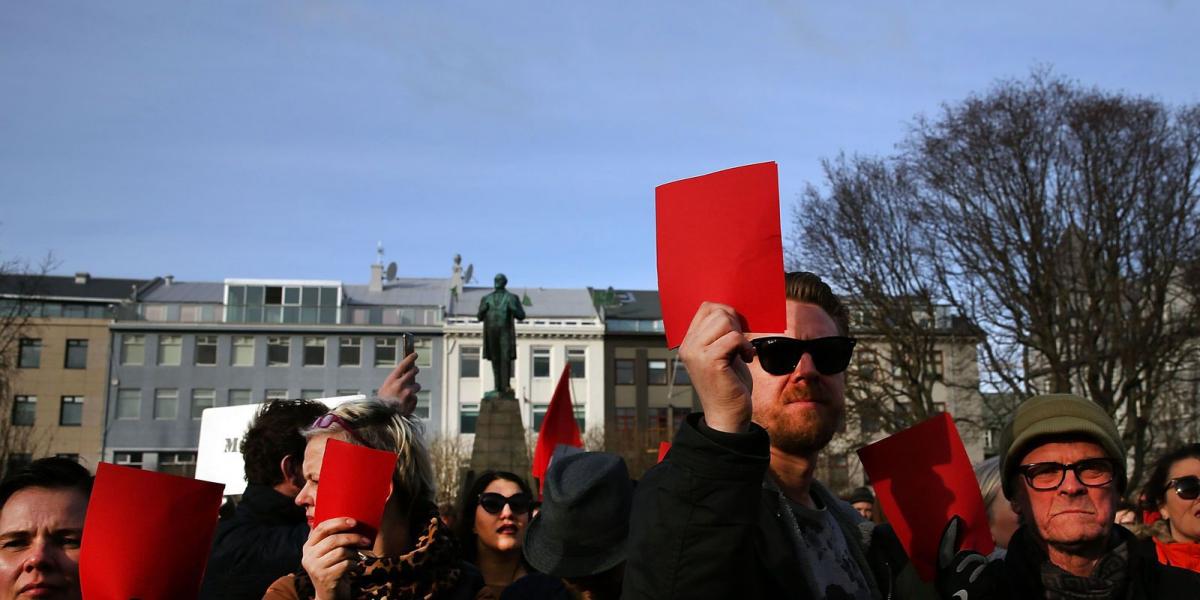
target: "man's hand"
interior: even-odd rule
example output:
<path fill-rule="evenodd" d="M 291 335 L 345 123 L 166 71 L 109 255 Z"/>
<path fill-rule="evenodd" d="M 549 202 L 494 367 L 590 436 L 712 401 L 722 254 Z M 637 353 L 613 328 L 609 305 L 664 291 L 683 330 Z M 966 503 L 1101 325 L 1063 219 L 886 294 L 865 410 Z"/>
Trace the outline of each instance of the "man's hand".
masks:
<path fill-rule="evenodd" d="M 948 523 L 942 535 L 938 548 L 936 586 L 940 596 L 947 600 L 995 600 L 1008 598 L 1005 571 L 1002 561 L 989 561 L 984 555 L 973 551 L 959 551 L 964 523 L 960 517 L 954 515 Z"/>
<path fill-rule="evenodd" d="M 741 319 L 731 306 L 706 302 L 697 310 L 679 350 L 679 355 L 686 367 L 693 385 L 701 401 L 706 424 L 716 430 L 731 433 L 748 431 L 752 414 L 751 392 L 752 384 L 747 362 L 753 359 L 754 348 L 742 333 Z"/>
<path fill-rule="evenodd" d="M 415 409 L 417 402 L 417 394 L 421 389 L 420 384 L 416 382 L 415 378 L 420 369 L 415 366 L 417 354 L 414 352 L 405 357 L 387 377 L 379 389 L 377 394 L 380 399 L 396 406 L 400 413 L 406 416 L 411 415 Z"/>

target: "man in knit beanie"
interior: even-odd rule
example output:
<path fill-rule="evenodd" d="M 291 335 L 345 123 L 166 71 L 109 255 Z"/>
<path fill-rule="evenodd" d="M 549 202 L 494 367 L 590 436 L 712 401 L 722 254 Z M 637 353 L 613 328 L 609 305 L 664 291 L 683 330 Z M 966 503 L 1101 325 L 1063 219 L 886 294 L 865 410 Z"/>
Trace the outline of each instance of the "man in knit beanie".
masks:
<path fill-rule="evenodd" d="M 1022 525 L 1013 536 L 1003 562 L 988 563 L 978 554 L 963 552 L 955 555 L 957 531 L 953 521 L 947 529 L 939 556 L 938 590 L 947 598 L 983 598 L 1200 598 L 1200 575 L 1163 565 L 1135 550 L 1133 535 L 1113 525 L 1114 512 L 1127 484 L 1124 446 L 1113 419 L 1098 405 L 1082 397 L 1068 394 L 1051 394 L 1032 397 L 1019 406 L 1000 437 L 1002 487 Z"/>

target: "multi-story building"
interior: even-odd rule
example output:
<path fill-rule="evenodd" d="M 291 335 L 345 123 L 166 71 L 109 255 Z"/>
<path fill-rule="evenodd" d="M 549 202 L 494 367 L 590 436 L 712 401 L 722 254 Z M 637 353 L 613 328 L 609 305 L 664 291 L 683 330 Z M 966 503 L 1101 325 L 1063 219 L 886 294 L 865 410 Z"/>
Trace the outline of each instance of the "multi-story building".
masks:
<path fill-rule="evenodd" d="M 0 301 L 5 323 L 17 326 L 14 355 L 3 359 L 7 373 L 7 389 L 0 390 L 0 403 L 5 469 L 45 456 L 65 456 L 74 458 L 94 470 L 101 456 L 109 356 L 109 324 L 118 305 L 132 298 L 145 281 L 132 279 L 94 278 L 84 272 L 73 276 L 0 277 Z"/>
<path fill-rule="evenodd" d="M 601 431 L 605 422 L 603 340 L 604 326 L 586 289 L 512 288 L 512 292 L 522 299 L 527 318 L 515 324 L 517 352 L 511 385 L 520 403 L 524 424 L 532 431 L 538 431 L 562 371 L 569 366 L 569 381 L 576 417 L 584 433 Z M 473 434 L 481 400 L 486 391 L 496 389 L 490 364 L 482 359 L 482 326 L 476 317 L 481 299 L 493 288 L 468 287 L 453 301 L 444 328 L 445 360 L 442 413 L 447 417 L 440 423 L 442 435 Z"/>
<path fill-rule="evenodd" d="M 605 438 L 607 448 L 624 456 L 635 477 L 654 464 L 660 441 L 670 441 L 686 414 L 701 408 L 686 371 L 675 350 L 667 349 L 659 297 L 657 290 L 609 290 L 592 290 L 596 308 L 603 316 L 605 326 L 604 355 Z"/>
<path fill-rule="evenodd" d="M 440 404 L 430 400 L 442 397 L 442 325 L 450 294 L 447 279 L 404 278 L 385 280 L 380 265 L 373 265 L 370 283 L 352 286 L 335 280 L 228 279 L 221 282 L 178 282 L 169 277 L 156 280 L 137 299 L 137 303 L 112 324 L 109 406 L 104 451 L 106 461 L 189 475 L 194 471 L 201 414 L 208 407 L 255 403 L 279 398 L 312 398 L 375 392 L 402 357 L 400 332 L 415 333 L 421 385 L 416 413 L 435 425 L 443 419 Z"/>

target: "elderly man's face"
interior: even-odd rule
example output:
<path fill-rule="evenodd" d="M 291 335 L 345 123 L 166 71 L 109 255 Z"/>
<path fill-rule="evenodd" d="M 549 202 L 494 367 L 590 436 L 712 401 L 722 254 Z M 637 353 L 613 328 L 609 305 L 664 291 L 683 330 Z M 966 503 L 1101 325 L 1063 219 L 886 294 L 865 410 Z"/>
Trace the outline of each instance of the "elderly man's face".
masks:
<path fill-rule="evenodd" d="M 785 375 L 775 375 L 765 372 L 756 358 L 749 365 L 752 377 L 753 420 L 769 432 L 771 445 L 790 454 L 802 454 L 819 451 L 828 444 L 843 418 L 845 409 L 844 398 L 845 372 L 825 376 L 816 369 L 811 355 L 805 353 L 792 373 Z M 819 306 L 788 299 L 785 335 L 803 340 L 840 335 L 834 320 Z"/>
<path fill-rule="evenodd" d="M 1019 475 L 1017 498 L 1013 503 L 1013 509 L 1022 517 L 1022 522 L 1034 528 L 1036 535 L 1050 545 L 1057 547 L 1087 546 L 1092 543 L 1104 543 L 1111 529 L 1119 494 L 1115 479 L 1105 485 L 1094 487 L 1085 486 L 1072 471 L 1066 470 L 1061 485 L 1051 490 L 1034 490 L 1023 476 Z M 1093 441 L 1047 442 L 1030 450 L 1021 461 L 1022 465 L 1037 463 L 1054 462 L 1068 465 L 1092 458 L 1103 458 L 1107 456 L 1102 447 Z"/>

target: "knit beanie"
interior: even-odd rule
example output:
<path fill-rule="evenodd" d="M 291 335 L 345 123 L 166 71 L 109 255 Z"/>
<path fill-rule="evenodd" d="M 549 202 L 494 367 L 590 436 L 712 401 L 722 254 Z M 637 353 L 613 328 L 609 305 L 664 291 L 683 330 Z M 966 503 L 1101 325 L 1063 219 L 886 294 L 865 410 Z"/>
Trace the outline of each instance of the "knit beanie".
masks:
<path fill-rule="evenodd" d="M 1115 464 L 1118 488 L 1122 493 L 1126 485 L 1126 452 L 1114 421 L 1099 405 L 1082 397 L 1070 394 L 1047 394 L 1031 397 L 1018 406 L 1011 420 L 1003 430 L 1000 438 L 1002 486 L 1006 499 L 1015 499 L 1014 478 L 1021 461 L 1037 439 L 1055 435 L 1076 434 L 1091 438 L 1102 447 L 1107 455 Z"/>

